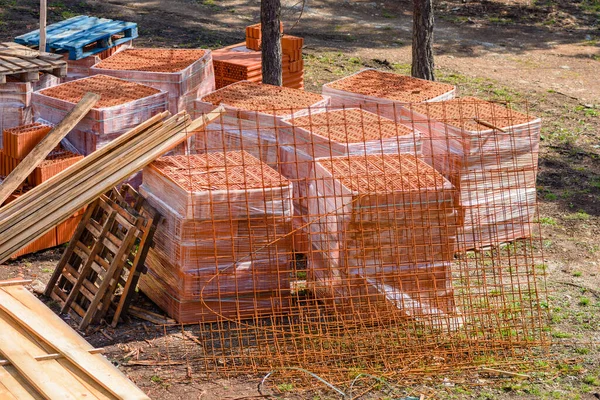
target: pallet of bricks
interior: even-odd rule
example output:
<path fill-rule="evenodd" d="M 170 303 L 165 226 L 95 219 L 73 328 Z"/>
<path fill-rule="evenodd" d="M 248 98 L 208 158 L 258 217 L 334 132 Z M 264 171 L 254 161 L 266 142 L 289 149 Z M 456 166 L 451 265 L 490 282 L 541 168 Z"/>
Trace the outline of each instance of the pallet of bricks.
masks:
<path fill-rule="evenodd" d="M 308 214 L 312 221 L 309 226 L 312 249 L 309 255 L 309 272 L 313 291 L 325 304 L 334 307 L 340 318 L 369 324 L 409 317 L 441 326 L 458 322 L 453 296 L 451 266 L 454 257 L 457 220 L 455 205 L 455 192 L 452 184 L 430 166 L 413 154 L 370 154 L 322 158 L 316 159 L 313 176 L 309 183 L 308 194 Z"/>
<path fill-rule="evenodd" d="M 90 70 L 92 74 L 108 75 L 158 89 L 168 93 L 169 110 L 173 115 L 184 110 L 190 111 L 193 107 L 193 101 L 215 90 L 215 78 L 211 51 L 202 49 L 164 49 L 136 48 L 121 51 L 93 66 Z"/>
<path fill-rule="evenodd" d="M 246 43 L 240 43 L 213 51 L 216 88 L 218 89 L 239 81 L 262 82 L 261 28 L 259 24 L 246 27 Z M 281 39 L 282 53 L 282 82 L 285 87 L 304 89 L 304 66 L 302 56 L 303 38 L 283 34 Z M 280 25 L 281 33 L 284 25 Z"/>
<path fill-rule="evenodd" d="M 310 221 L 308 211 L 308 179 L 315 179 L 312 175 L 314 160 L 318 158 L 350 155 L 379 154 L 384 153 L 421 155 L 421 141 L 419 132 L 409 127 L 359 108 L 348 108 L 346 109 L 330 109 L 312 112 L 308 115 L 284 118 L 278 128 L 277 136 L 280 147 L 279 160 L 279 171 L 294 184 L 294 224 L 295 232 L 294 239 L 295 251 L 306 254 L 309 250 L 307 228 Z"/>
<path fill-rule="evenodd" d="M 465 97 L 441 102 L 417 104 L 398 108 L 398 113 L 405 123 L 422 131 L 424 139 L 423 150 L 426 160 L 449 179 L 459 191 L 460 207 L 464 222 L 459 231 L 459 245 L 462 250 L 484 247 L 531 236 L 536 204 L 536 184 L 541 123 L 541 119 L 505 106 L 471 97 Z"/>
<path fill-rule="evenodd" d="M 456 88 L 452 85 L 424 80 L 398 74 L 371 69 L 365 69 L 347 77 L 323 85 L 322 94 L 330 97 L 332 106 L 360 107 L 391 119 L 396 120 L 396 109 L 400 104 L 429 102 L 435 102 L 455 98 Z"/>
<path fill-rule="evenodd" d="M 33 91 L 49 87 L 58 84 L 61 77 L 66 75 L 66 64 L 59 55 L 38 52 L 15 43 L 0 43 L 0 133 L 6 129 L 33 122 L 32 95 Z"/>
<path fill-rule="evenodd" d="M 3 148 L 0 152 L 0 176 L 8 176 L 25 157 L 47 134 L 51 130 L 50 126 L 38 123 L 34 123 L 5 130 L 2 138 Z M 39 164 L 28 178 L 20 190 L 12 194 L 7 200 L 6 204 L 16 199 L 30 189 L 44 182 L 82 159 L 81 155 L 72 153 L 59 146 L 49 154 L 47 158 Z M 53 247 L 69 241 L 82 215 L 82 211 L 80 211 L 38 239 L 23 248 L 12 256 L 16 257 Z"/>
<path fill-rule="evenodd" d="M 283 118 L 298 117 L 322 109 L 328 105 L 328 99 L 322 95 L 306 92 L 302 90 L 250 82 L 238 82 L 216 91 L 197 100 L 195 104 L 195 116 L 198 117 L 211 110 L 217 105 L 223 105 L 226 111 L 219 121 L 216 121 L 194 135 L 190 141 L 190 151 L 201 153 L 211 151 L 245 150 L 276 169 L 279 158 L 279 146 L 276 130 Z"/>
<path fill-rule="evenodd" d="M 179 322 L 215 321 L 230 318 L 247 318 L 277 314 L 289 307 L 290 295 L 291 228 L 292 216 L 292 184 L 277 172 L 245 151 L 230 151 L 192 155 L 164 156 L 144 169 L 140 192 L 163 217 L 154 236 L 155 245 L 148 253 L 146 261 L 148 272 L 140 278 L 139 288 L 154 302 Z"/>
<path fill-rule="evenodd" d="M 59 123 L 87 91 L 99 94 L 101 98 L 95 106 L 86 116 L 66 137 L 66 142 L 81 154 L 87 155 L 101 148 L 114 139 L 153 116 L 166 110 L 168 102 L 167 93 L 147 86 L 104 75 L 97 75 L 90 77 L 72 81 L 33 93 L 32 101 L 35 111 L 35 117 L 53 123 Z"/>

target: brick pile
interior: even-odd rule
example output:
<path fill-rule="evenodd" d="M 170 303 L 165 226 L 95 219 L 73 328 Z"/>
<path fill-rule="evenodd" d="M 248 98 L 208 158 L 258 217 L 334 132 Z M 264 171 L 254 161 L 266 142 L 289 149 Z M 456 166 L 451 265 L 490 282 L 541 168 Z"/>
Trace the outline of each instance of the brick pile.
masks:
<path fill-rule="evenodd" d="M 105 59 L 119 52 L 132 47 L 132 41 L 129 41 L 105 50 L 99 53 L 77 60 L 70 60 L 67 52 L 63 58 L 67 63 L 68 67 L 67 72 L 67 77 L 62 81 L 66 82 L 87 77 L 93 75 L 91 68 Z"/>
<path fill-rule="evenodd" d="M 246 318 L 265 313 L 271 314 L 282 308 L 289 292 L 289 265 L 291 257 L 291 245 L 290 241 L 292 206 L 291 199 L 291 183 L 275 171 L 244 151 L 222 153 L 210 153 L 199 155 L 162 157 L 144 169 L 140 193 L 164 216 L 154 235 L 154 248 L 149 251 L 146 263 L 149 272 L 142 276 L 139 284 L 142 291 L 173 318 L 180 322 L 203 322 L 235 317 Z"/>
<path fill-rule="evenodd" d="M 237 44 L 213 51 L 216 89 L 218 89 L 239 81 L 262 82 L 262 65 L 260 48 L 261 38 L 259 24 L 246 27 L 246 42 Z M 303 38 L 283 34 L 281 41 L 282 49 L 282 82 L 285 87 L 304 89 L 304 66 L 302 56 Z"/>
<path fill-rule="evenodd" d="M 348 155 L 391 153 L 402 153 L 416 155 L 421 154 L 421 143 L 420 134 L 413 129 L 391 120 L 360 109 L 350 109 L 330 110 L 319 112 L 313 112 L 309 115 L 284 119 L 278 129 L 277 135 L 280 146 L 279 170 L 284 176 L 292 181 L 294 188 L 294 227 L 298 229 L 295 238 L 295 248 L 299 253 L 308 251 L 306 233 L 301 227 L 305 227 L 309 219 L 307 203 L 307 183 L 311 175 L 314 158 Z"/>
<path fill-rule="evenodd" d="M 382 154 L 374 155 L 347 156 L 317 159 L 314 176 L 309 185 L 309 214 L 323 217 L 310 222 L 311 243 L 313 250 L 310 254 L 310 273 L 313 277 L 316 291 L 325 302 L 333 302 L 338 307 L 353 307 L 353 312 L 368 314 L 374 307 L 381 311 L 380 318 L 387 312 L 399 312 L 412 317 L 439 317 L 455 311 L 450 268 L 454 257 L 457 220 L 454 204 L 454 190 L 452 184 L 431 167 L 414 155 Z"/>
<path fill-rule="evenodd" d="M 184 110 L 189 110 L 195 99 L 211 92 L 215 89 L 215 81 L 211 50 L 195 49 L 168 49 L 136 48 L 121 51 L 90 68 L 92 73 L 112 76 L 158 89 L 168 93 L 169 101 L 169 111 L 174 114 Z"/>
<path fill-rule="evenodd" d="M 3 148 L 0 152 L 0 176 L 8 176 L 27 155 L 47 134 L 51 130 L 50 126 L 38 123 L 34 123 L 5 130 L 3 136 Z M 82 159 L 81 155 L 72 153 L 59 146 L 48 155 L 46 159 L 37 166 L 19 190 L 14 193 L 7 199 L 6 204 L 14 200 L 32 188 L 44 182 Z M 74 215 L 41 237 L 26 246 L 13 255 L 13 258 L 53 247 L 69 241 L 83 213 L 79 212 Z"/>
<path fill-rule="evenodd" d="M 460 205 L 465 222 L 459 231 L 459 244 L 466 249 L 483 247 L 530 236 L 536 207 L 536 183 L 541 123 L 541 119 L 521 113 L 501 105 L 470 97 L 465 97 L 442 102 L 417 104 L 401 109 L 401 117 L 406 123 L 419 129 L 423 134 L 423 152 L 426 160 L 451 181 L 459 191 Z"/>
<path fill-rule="evenodd" d="M 219 121 L 211 124 L 193 136 L 190 144 L 192 152 L 246 150 L 270 166 L 275 167 L 278 159 L 278 145 L 275 133 L 275 127 L 280 124 L 282 118 L 305 115 L 312 111 L 316 111 L 328 105 L 328 99 L 318 94 L 307 92 L 302 90 L 250 82 L 238 82 L 216 91 L 202 98 L 196 102 L 195 114 L 196 118 L 211 110 L 217 105 L 224 105 L 227 114 Z"/>
<path fill-rule="evenodd" d="M 398 107 L 408 103 L 432 102 L 452 99 L 455 95 L 455 87 L 451 85 L 419 79 L 403 75 L 371 69 L 367 69 L 330 83 L 323 85 L 322 93 L 330 97 L 332 106 L 360 106 L 365 109 L 387 117 L 391 119 L 396 119 Z"/>
<path fill-rule="evenodd" d="M 102 147 L 112 140 L 156 114 L 166 110 L 168 102 L 167 93 L 151 87 L 104 75 L 97 75 L 90 77 L 72 81 L 33 93 L 32 100 L 35 111 L 35 117 L 55 124 L 61 121 L 87 91 L 99 94 L 101 98 L 95 106 L 86 116 L 67 136 L 68 142 L 80 153 L 86 155 Z"/>

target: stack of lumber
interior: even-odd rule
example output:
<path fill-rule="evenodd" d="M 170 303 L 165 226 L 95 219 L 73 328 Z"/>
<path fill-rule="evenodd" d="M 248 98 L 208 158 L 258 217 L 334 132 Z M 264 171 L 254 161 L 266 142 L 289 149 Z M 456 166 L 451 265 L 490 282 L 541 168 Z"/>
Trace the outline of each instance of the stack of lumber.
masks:
<path fill-rule="evenodd" d="M 138 36 L 136 23 L 99 18 L 80 15 L 46 26 L 46 51 L 56 53 L 67 53 L 70 60 L 79 60 L 93 55 L 98 54 L 125 43 L 129 43 Z M 39 47 L 39 29 L 14 38 L 16 43 L 31 47 Z"/>
<path fill-rule="evenodd" d="M 215 79 L 211 51 L 199 49 L 170 49 L 136 48 L 121 51 L 105 59 L 91 68 L 92 74 L 99 74 L 108 75 L 149 86 L 168 93 L 169 111 L 175 113 L 185 110 L 191 110 L 194 100 L 215 90 Z"/>
<path fill-rule="evenodd" d="M 155 247 L 149 251 L 146 261 L 148 273 L 142 276 L 139 284 L 142 291 L 173 318 L 182 323 L 221 320 L 225 318 L 251 318 L 260 314 L 279 313 L 289 299 L 289 266 L 291 258 L 291 220 L 292 216 L 291 183 L 274 170 L 244 151 L 218 152 L 194 155 L 162 157 L 144 169 L 140 192 L 163 217 L 154 236 Z"/>
<path fill-rule="evenodd" d="M 142 391 L 101 354 L 103 349 L 94 348 L 24 287 L 28 281 L 0 281 L 0 399 L 16 399 L 150 399 Z"/>
<path fill-rule="evenodd" d="M 55 124 L 62 120 L 68 112 L 83 96 L 87 92 L 96 93 L 102 97 L 97 104 L 75 128 L 67 135 L 67 140 L 80 154 L 87 155 L 100 148 L 150 117 L 165 110 L 167 106 L 167 94 L 157 89 L 143 85 L 104 75 L 97 75 L 90 77 L 69 82 L 33 93 L 32 100 L 35 111 L 35 117 Z"/>
<path fill-rule="evenodd" d="M 399 109 L 401 118 L 410 126 L 414 126 L 423 133 L 423 152 L 427 161 L 446 176 L 459 190 L 461 211 L 464 217 L 464 226 L 460 229 L 458 242 L 461 249 L 479 248 L 531 235 L 536 202 L 536 182 L 541 123 L 540 118 L 518 112 L 510 108 L 471 97 L 465 97 L 437 103 L 415 104 L 411 107 Z"/>
<path fill-rule="evenodd" d="M 39 52 L 17 44 L 8 42 L 0 44 L 0 133 L 5 129 L 32 122 L 33 114 L 31 104 L 31 96 L 33 91 L 56 84 L 59 78 L 66 75 L 66 64 L 59 55 Z"/>
<path fill-rule="evenodd" d="M 119 191 L 115 187 L 107 194 L 102 196 L 87 208 L 44 293 L 56 301 L 61 307 L 61 313 L 68 312 L 80 320 L 79 329 L 85 330 L 90 323 L 98 323 L 106 319 L 114 328 L 121 317 L 126 314 L 131 296 L 135 290 L 160 216 L 129 184 L 124 184 Z"/>
<path fill-rule="evenodd" d="M 6 176 L 10 174 L 45 136 L 53 128 L 39 123 L 28 124 L 3 131 L 3 148 L 0 152 L 0 176 Z M 83 156 L 72 153 L 58 146 L 42 161 L 37 165 L 31 174 L 27 177 L 24 185 L 10 196 L 5 202 L 8 203 L 15 200 L 32 188 L 41 184 L 83 158 Z M 59 245 L 68 241 L 81 217 L 80 211 L 35 241 L 12 255 L 13 258 Z"/>
<path fill-rule="evenodd" d="M 378 114 L 395 120 L 398 112 L 396 108 L 407 103 L 435 102 L 454 98 L 456 89 L 452 85 L 429 81 L 403 75 L 371 69 L 365 69 L 347 77 L 323 85 L 322 94 L 331 97 L 331 104 L 335 106 L 358 106 Z"/>
<path fill-rule="evenodd" d="M 221 114 L 221 110 L 217 109 L 190 124 L 189 117 L 185 112 L 163 121 L 168 112 L 156 115 L 60 173 L 56 175 L 0 209 L 0 262 L 5 261 L 13 253 L 46 233 L 114 186 L 135 172 L 186 140 L 189 134 L 215 119 Z"/>
<path fill-rule="evenodd" d="M 421 155 L 421 143 L 420 134 L 413 129 L 388 119 L 358 108 L 331 110 L 313 112 L 309 115 L 283 119 L 277 131 L 278 142 L 280 146 L 279 163 L 279 170 L 284 176 L 292 181 L 294 188 L 294 226 L 298 235 L 295 239 L 295 251 L 306 252 L 308 247 L 302 243 L 307 243 L 306 234 L 302 228 L 308 223 L 307 189 L 315 158 L 348 155 L 391 153 L 403 153 L 417 155 Z"/>
<path fill-rule="evenodd" d="M 201 115 L 216 105 L 224 105 L 227 114 L 219 121 L 196 133 L 190 145 L 190 152 L 245 150 L 272 167 L 276 167 L 279 156 L 279 151 L 275 128 L 280 125 L 282 119 L 302 116 L 319 110 L 327 106 L 328 99 L 318 94 L 307 92 L 301 90 L 250 82 L 238 82 L 216 91 L 196 101 L 195 110 L 197 116 Z"/>
<path fill-rule="evenodd" d="M 218 89 L 239 81 L 262 82 L 261 30 L 259 24 L 246 27 L 246 42 L 233 45 L 213 51 L 216 88 Z M 302 56 L 303 38 L 286 35 L 282 35 L 281 43 L 282 47 L 282 86 L 298 89 L 304 89 L 304 68 Z M 283 25 L 280 30 L 283 32 Z"/>
<path fill-rule="evenodd" d="M 310 272 L 313 278 L 314 290 L 324 301 L 336 303 L 348 317 L 355 313 L 368 315 L 368 308 L 375 307 L 382 310 L 378 317 L 392 311 L 413 317 L 441 316 L 454 311 L 450 267 L 454 256 L 457 215 L 454 205 L 455 192 L 451 183 L 431 167 L 414 155 L 402 154 L 372 154 L 316 159 L 314 177 L 309 184 L 308 205 L 310 218 L 315 217 L 310 226 L 312 250 Z"/>

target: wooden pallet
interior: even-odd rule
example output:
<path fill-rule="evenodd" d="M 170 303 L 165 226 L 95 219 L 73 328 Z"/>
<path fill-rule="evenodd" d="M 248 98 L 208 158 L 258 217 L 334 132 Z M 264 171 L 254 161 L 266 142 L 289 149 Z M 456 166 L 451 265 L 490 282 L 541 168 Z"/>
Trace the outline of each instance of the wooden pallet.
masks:
<path fill-rule="evenodd" d="M 39 76 L 41 72 L 46 72 L 59 77 L 64 77 L 67 73 L 67 64 L 60 55 L 42 52 L 34 50 L 16 43 L 8 42 L 2 42 L 0 45 L 0 83 L 5 83 L 8 75 L 20 81 L 26 82 L 39 80 Z"/>
<path fill-rule="evenodd" d="M 137 27 L 136 23 L 86 16 L 78 16 L 47 26 L 46 31 L 47 38 L 46 51 L 69 53 L 69 59 L 76 60 L 99 53 L 108 49 L 138 37 Z M 15 38 L 15 42 L 32 47 L 39 46 L 39 29 Z"/>
<path fill-rule="evenodd" d="M 85 329 L 91 323 L 98 323 L 103 319 L 115 326 L 127 310 L 131 296 L 134 292 L 160 216 L 131 186 L 124 184 L 120 190 L 114 189 L 97 199 L 86 211 L 55 271 L 46 289 L 46 294 L 56 300 L 62 306 L 61 311 L 81 318 L 79 329 Z M 110 319 L 106 317 L 112 313 Z"/>
<path fill-rule="evenodd" d="M 103 349 L 95 349 L 24 287 L 28 281 L 0 281 L 0 399 L 7 399 L 150 399 L 102 355 Z"/>

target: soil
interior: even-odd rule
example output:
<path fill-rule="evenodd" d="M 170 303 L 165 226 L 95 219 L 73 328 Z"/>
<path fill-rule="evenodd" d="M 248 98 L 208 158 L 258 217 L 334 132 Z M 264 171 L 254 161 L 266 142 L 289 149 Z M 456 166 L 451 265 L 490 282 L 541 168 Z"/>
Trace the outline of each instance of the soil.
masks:
<path fill-rule="evenodd" d="M 402 394 L 425 395 L 429 398 L 557 398 L 594 399 L 600 396 L 600 267 L 600 87 L 597 72 L 600 66 L 600 8 L 597 0 L 434 0 L 437 16 L 435 39 L 437 78 L 441 81 L 457 85 L 460 95 L 472 95 L 492 100 L 509 99 L 517 102 L 517 108 L 543 118 L 538 187 L 545 263 L 552 321 L 549 329 L 554 339 L 551 349 L 529 368 L 530 378 L 524 381 L 501 376 L 493 377 L 474 371 L 428 377 L 416 384 L 405 383 Z M 367 67 L 408 73 L 411 53 L 411 0 L 370 2 L 309 0 L 298 25 L 291 17 L 300 13 L 291 3 L 286 3 L 284 32 L 305 38 L 305 88 L 318 92 L 322 85 Z M 140 36 L 134 44 L 147 47 L 216 48 L 244 41 L 244 27 L 259 20 L 259 3 L 240 0 L 107 1 L 79 0 L 49 1 L 49 23 L 55 22 L 79 13 L 138 22 Z M 150 397 L 164 399 L 197 398 L 203 399 L 250 398 L 258 395 L 257 386 L 262 376 L 227 378 L 203 375 L 201 371 L 186 371 L 177 365 L 127 366 L 123 357 L 135 349 L 144 358 L 157 349 L 153 342 L 164 335 L 161 328 L 137 319 L 114 330 L 102 327 L 85 335 L 94 346 L 108 348 L 107 356 L 122 368 Z M 34 0 L 0 0 L 0 38 L 4 41 L 37 28 L 38 2 Z M 59 247 L 10 262 L 0 270 L 0 279 L 22 276 L 46 283 L 63 250 Z M 285 392 L 285 386 L 269 391 L 285 398 L 337 398 L 333 392 Z M 316 381 L 311 381 L 302 388 L 308 390 Z"/>

